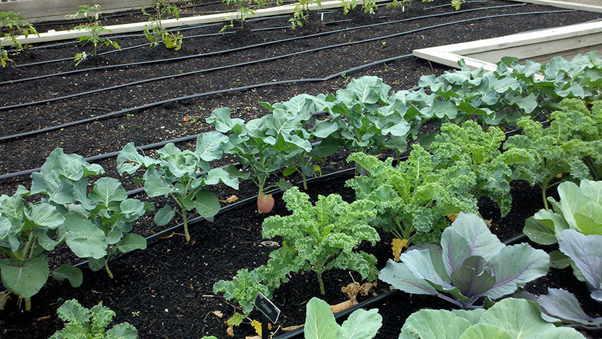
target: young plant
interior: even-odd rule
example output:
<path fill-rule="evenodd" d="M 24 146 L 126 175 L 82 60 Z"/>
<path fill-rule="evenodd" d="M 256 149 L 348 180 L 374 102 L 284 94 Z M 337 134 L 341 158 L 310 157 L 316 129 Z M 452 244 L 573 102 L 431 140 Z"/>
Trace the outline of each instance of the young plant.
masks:
<path fill-rule="evenodd" d="M 148 168 L 141 180 L 144 182 L 144 189 L 149 197 L 157 197 L 162 196 L 172 198 L 176 204 L 176 208 L 166 205 L 157 211 L 154 220 L 158 226 L 163 226 L 169 223 L 177 213 L 182 218 L 186 240 L 190 241 L 188 226 L 188 221 L 197 214 L 209 220 L 220 210 L 220 202 L 213 193 L 205 188 L 209 185 L 215 185 L 221 182 L 237 190 L 240 174 L 234 166 L 210 169 L 209 162 L 222 158 L 224 146 L 228 141 L 227 137 L 217 132 L 207 132 L 198 135 L 195 151 L 186 150 L 182 151 L 173 144 L 168 144 L 156 152 L 160 159 L 155 159 L 141 155 L 137 152 L 133 143 L 127 144 L 117 157 L 118 167 L 118 172 L 132 174 L 141 167 Z"/>
<path fill-rule="evenodd" d="M 355 189 L 357 198 L 375 201 L 380 220 L 375 225 L 393 233 L 400 241 L 439 242 L 440 232 L 450 224 L 446 217 L 461 212 L 478 213 L 477 202 L 479 197 L 487 196 L 497 203 L 503 216 L 508 213 L 511 205 L 510 184 L 512 171 L 510 165 L 529 161 L 528 153 L 515 151 L 502 154 L 499 149 L 505 135 L 498 128 L 491 128 L 486 132 L 474 122 L 468 121 L 461 126 L 445 123 L 441 128 L 441 132 L 430 145 L 430 153 L 418 144 L 414 144 L 407 161 L 400 162 L 396 168 L 392 166 L 392 159 L 383 162 L 373 157 L 357 152 L 348 158 L 370 174 L 365 176 L 359 176 L 349 181 L 347 185 Z"/>
<path fill-rule="evenodd" d="M 87 258 L 92 270 L 97 271 L 104 267 L 109 277 L 114 278 L 108 266 L 109 258 L 119 252 L 124 253 L 139 249 L 145 249 L 147 244 L 145 238 L 137 234 L 131 233 L 133 222 L 150 210 L 154 210 L 154 206 L 149 203 L 144 203 L 139 200 L 128 198 L 126 191 L 117 179 L 106 177 L 98 179 L 88 195 L 89 180 L 85 177 L 105 173 L 101 166 L 87 163 L 81 156 L 74 154 L 65 154 L 59 147 L 50 154 L 40 171 L 31 175 L 32 179 L 31 194 L 45 194 L 45 200 L 54 205 L 65 218 L 64 224 L 59 227 L 58 242 L 64 235 L 71 250 L 80 258 Z M 87 235 L 82 239 L 77 241 L 77 236 Z"/>
<path fill-rule="evenodd" d="M 130 324 L 126 322 L 118 324 L 107 330 L 107 326 L 109 326 L 116 314 L 110 309 L 101 303 L 89 309 L 84 308 L 77 300 L 73 299 L 65 302 L 57 311 L 59 318 L 66 323 L 64 328 L 56 332 L 49 339 L 93 338 L 98 339 L 138 339 L 138 332 L 136 328 Z"/>
<path fill-rule="evenodd" d="M 441 240 L 441 247 L 431 244 L 419 245 L 400 255 L 400 264 L 390 260 L 379 275 L 380 279 L 407 293 L 434 295 L 465 309 L 480 308 L 473 303 L 482 298 L 495 300 L 515 292 L 522 285 L 546 274 L 549 266 L 549 255 L 541 250 L 536 250 L 527 244 L 508 246 L 503 244 L 491 233 L 483 220 L 476 215 L 460 213 L 452 225 L 444 231 Z"/>
<path fill-rule="evenodd" d="M 274 258 L 281 257 L 283 262 L 287 264 L 291 272 L 299 270 L 316 272 L 321 294 L 325 294 L 324 284 L 322 278 L 323 273 L 333 268 L 349 269 L 360 273 L 364 279 L 373 280 L 377 275 L 375 267 L 376 257 L 363 252 L 354 252 L 355 248 L 363 241 L 369 241 L 373 244 L 380 239 L 376 230 L 369 225 L 366 220 L 375 216 L 373 209 L 375 205 L 368 201 L 357 201 L 350 204 L 343 201 L 339 195 L 334 194 L 327 197 L 320 196 L 314 207 L 309 200 L 309 196 L 294 187 L 285 192 L 283 199 L 287 204 L 287 208 L 294 213 L 287 217 L 273 216 L 264 220 L 262 234 L 264 238 L 273 238 L 279 235 L 283 240 L 283 246 L 270 255 Z M 293 253 L 291 257 L 287 252 Z"/>
<path fill-rule="evenodd" d="M 29 196 L 29 192 L 25 187 L 19 186 L 14 196 L 0 195 L 0 251 L 9 258 L 0 259 L 0 274 L 4 287 L 14 294 L 25 300 L 25 310 L 31 309 L 30 299 L 33 295 L 37 294 L 45 284 L 50 274 L 55 278 L 61 280 L 68 279 L 73 287 L 79 287 L 83 280 L 81 271 L 69 265 L 64 265 L 51 273 L 48 263 L 46 253 L 54 249 L 59 242 L 52 239 L 60 232 L 58 228 L 65 223 L 65 217 L 57 211 L 56 207 L 47 202 L 27 203 L 23 201 L 23 196 Z M 70 236 L 69 240 L 84 245 L 85 239 Z M 64 239 L 65 235 L 58 237 Z"/>
<path fill-rule="evenodd" d="M 338 325 L 332 312 L 329 305 L 324 301 L 314 297 L 307 303 L 306 318 L 304 329 L 304 335 L 306 339 L 324 339 L 328 338 L 337 339 L 367 339 L 374 338 L 382 325 L 382 318 L 376 309 L 372 309 L 368 311 L 361 309 L 354 311 L 342 325 Z"/>
<path fill-rule="evenodd" d="M 288 20 L 291 22 L 293 31 L 298 27 L 302 27 L 305 20 L 306 22 L 309 10 L 309 6 L 314 3 L 321 9 L 321 0 L 300 0 L 297 4 L 294 9 L 293 17 Z"/>
<path fill-rule="evenodd" d="M 428 339 L 446 338 L 451 339 L 467 339 L 490 338 L 508 339 L 517 338 L 542 339 L 548 338 L 585 339 L 585 337 L 574 329 L 565 327 L 557 327 L 543 320 L 537 306 L 524 299 L 507 298 L 497 303 L 487 310 L 477 309 L 468 311 L 462 310 L 439 310 L 423 309 L 410 315 L 406 320 L 401 330 L 399 339 L 413 339 L 417 338 Z"/>
<path fill-rule="evenodd" d="M 549 322 L 563 324 L 576 328 L 585 329 L 600 329 L 602 326 L 602 317 L 592 317 L 586 314 L 581 307 L 578 300 L 575 295 L 563 289 L 556 289 L 548 288 L 548 295 L 533 296 L 527 299 L 534 299 L 540 306 L 542 313 L 542 318 Z"/>
<path fill-rule="evenodd" d="M 533 161 L 521 164 L 514 168 L 516 178 L 528 181 L 532 185 L 537 185 L 541 188 L 545 209 L 549 209 L 546 194 L 548 189 L 566 180 L 599 179 L 602 175 L 602 126 L 602 102 L 594 102 L 591 114 L 582 100 L 566 99 L 561 102 L 562 110 L 554 112 L 548 117 L 552 121 L 549 127 L 545 128 L 539 123 L 527 118 L 520 119 L 517 123 L 523 130 L 522 134 L 509 137 L 504 144 L 504 150 L 519 150 L 528 152 L 533 156 Z"/>
<path fill-rule="evenodd" d="M 602 235 L 602 196 L 600 193 L 602 190 L 602 181 L 591 181 L 584 178 L 578 187 L 574 182 L 563 182 L 558 186 L 559 202 L 549 196 L 548 200 L 552 205 L 552 210 L 543 209 L 539 211 L 525 222 L 525 226 L 523 232 L 534 242 L 545 245 L 551 245 L 557 243 L 560 238 L 563 231 L 569 229 L 579 232 L 586 235 Z"/>
<path fill-rule="evenodd" d="M 326 110 L 329 114 L 332 122 L 338 124 L 337 131 L 333 134 L 348 151 L 359 151 L 367 153 L 377 154 L 387 149 L 394 150 L 398 157 L 407 149 L 407 138 L 416 135 L 421 123 L 421 119 L 417 117 L 417 113 L 415 109 L 408 112 L 408 108 L 413 105 L 396 96 L 389 96 L 391 87 L 383 83 L 381 79 L 376 77 L 366 76 L 359 79 L 352 79 L 346 89 L 338 90 L 335 97 L 334 95 L 316 97 L 317 108 Z"/>
<path fill-rule="evenodd" d="M 75 18 L 81 15 L 89 20 L 89 22 L 69 29 L 69 31 L 76 30 L 88 33 L 87 34 L 78 38 L 79 42 L 87 42 L 92 43 L 94 47 L 93 56 L 97 56 L 98 45 L 112 46 L 116 49 L 121 49 L 118 43 L 108 38 L 101 36 L 112 31 L 105 28 L 100 25 L 99 17 L 100 13 L 100 4 L 96 4 L 91 6 L 87 5 L 81 5 L 76 13 L 67 16 L 71 18 Z M 83 52 L 76 54 L 75 58 L 76 66 L 87 58 L 87 54 Z"/>
<path fill-rule="evenodd" d="M 586 282 L 588 288 L 591 293 L 591 298 L 602 303 L 602 255 L 599 254 L 602 247 L 602 235 L 585 235 L 573 229 L 562 230 L 559 241 L 559 247 L 562 252 L 572 260 L 573 269 L 577 278 Z"/>
<path fill-rule="evenodd" d="M 244 120 L 237 118 L 231 119 L 229 108 L 220 108 L 213 111 L 207 122 L 214 125 L 217 131 L 224 133 L 229 133 L 229 139 L 225 146 L 225 152 L 235 155 L 244 168 L 250 168 L 255 177 L 251 179 L 258 188 L 258 206 L 260 213 L 269 213 L 273 208 L 274 200 L 271 195 L 263 192 L 278 185 L 284 191 L 291 185 L 283 179 L 275 186 L 266 186 L 268 178 L 283 167 L 288 167 L 301 152 L 310 152 L 313 148 L 308 140 L 294 133 L 302 128 L 302 115 L 290 113 L 283 110 L 276 110 L 270 115 L 266 115 L 259 119 L 250 120 L 245 124 Z"/>
<path fill-rule="evenodd" d="M 0 41 L 2 43 L 10 42 L 17 53 L 27 48 L 29 46 L 21 44 L 18 38 L 22 34 L 26 39 L 31 34 L 39 35 L 36 29 L 29 23 L 23 21 L 23 17 L 19 15 L 21 13 L 16 13 L 12 11 L 8 11 L 6 12 L 0 12 L 0 30 L 2 31 L 2 35 Z M 5 68 L 7 62 L 13 62 L 9 57 L 9 52 L 0 45 L 0 64 Z"/>
<path fill-rule="evenodd" d="M 182 45 L 182 40 L 183 36 L 178 32 L 174 33 L 170 32 L 163 26 L 162 21 L 167 17 L 172 16 L 179 20 L 180 10 L 176 5 L 170 4 L 168 0 L 158 0 L 150 7 L 155 11 L 154 15 L 148 13 L 144 7 L 142 9 L 143 14 L 149 16 L 149 21 L 145 27 L 144 34 L 149 41 L 151 47 L 157 46 L 159 43 L 163 42 L 166 47 L 170 49 L 180 50 Z"/>
<path fill-rule="evenodd" d="M 262 101 L 260 105 L 271 111 L 273 115 L 280 116 L 286 115 L 291 117 L 300 116 L 300 124 L 297 128 L 291 129 L 289 133 L 293 134 L 302 139 L 317 142 L 311 144 L 311 150 L 308 151 L 304 148 L 298 153 L 294 159 L 292 164 L 283 171 L 283 176 L 289 176 L 296 172 L 300 174 L 303 180 L 303 186 L 307 191 L 307 177 L 314 177 L 317 173 L 321 173 L 320 166 L 316 165 L 317 162 L 322 162 L 323 158 L 334 154 L 339 148 L 339 144 L 334 134 L 338 129 L 338 125 L 334 122 L 327 120 L 320 120 L 313 113 L 317 111 L 315 100 L 312 96 L 306 94 L 302 94 L 292 98 L 287 102 L 271 104 Z"/>
<path fill-rule="evenodd" d="M 230 17 L 230 24 L 223 26 L 220 32 L 222 32 L 227 29 L 235 27 L 234 22 L 236 20 L 240 21 L 241 28 L 244 28 L 244 23 L 248 15 L 254 15 L 256 12 L 253 4 L 256 4 L 258 6 L 262 6 L 266 4 L 266 0 L 222 0 L 222 2 L 229 6 L 235 5 L 237 9 L 235 18 Z"/>

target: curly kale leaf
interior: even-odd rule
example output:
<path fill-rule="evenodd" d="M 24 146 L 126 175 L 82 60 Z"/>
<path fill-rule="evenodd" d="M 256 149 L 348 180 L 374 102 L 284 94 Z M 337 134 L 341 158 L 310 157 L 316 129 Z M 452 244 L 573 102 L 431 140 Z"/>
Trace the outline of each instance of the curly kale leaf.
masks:
<path fill-rule="evenodd" d="M 266 219 L 263 225 L 263 236 L 267 238 L 278 236 L 283 238 L 283 248 L 276 253 L 286 250 L 296 254 L 288 258 L 290 267 L 313 271 L 317 274 L 322 294 L 325 293 L 321 277 L 322 273 L 332 268 L 351 269 L 360 273 L 363 278 L 376 278 L 375 260 L 369 255 L 354 252 L 355 248 L 363 241 L 369 241 L 373 244 L 380 239 L 375 229 L 368 224 L 368 219 L 375 217 L 374 203 L 364 200 L 357 201 L 350 204 L 343 201 L 339 195 L 331 195 L 327 197 L 320 196 L 316 204 L 312 205 L 307 194 L 300 192 L 297 188 L 293 188 L 284 193 L 284 199 L 287 204 L 287 208 L 293 211 L 292 216 L 273 216 Z"/>

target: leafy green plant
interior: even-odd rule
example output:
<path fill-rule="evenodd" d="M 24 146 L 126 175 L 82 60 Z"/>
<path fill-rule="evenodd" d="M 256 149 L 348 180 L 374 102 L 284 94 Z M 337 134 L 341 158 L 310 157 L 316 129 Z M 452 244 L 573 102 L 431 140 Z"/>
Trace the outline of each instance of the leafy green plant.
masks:
<path fill-rule="evenodd" d="M 559 241 L 559 250 L 571 259 L 575 274 L 579 280 L 585 281 L 593 299 L 602 303 L 602 256 L 598 255 L 602 244 L 602 235 L 598 235 L 594 234 L 586 235 L 573 229 L 567 229 L 562 231 Z"/>
<path fill-rule="evenodd" d="M 283 237 L 283 246 L 272 253 L 271 257 L 281 257 L 291 272 L 302 270 L 315 272 L 320 286 L 321 295 L 325 294 L 322 274 L 332 268 L 349 269 L 360 273 L 364 279 L 372 280 L 376 278 L 375 257 L 363 252 L 355 252 L 354 249 L 363 241 L 369 241 L 373 244 L 380 239 L 376 230 L 367 223 L 366 219 L 374 216 L 374 204 L 368 201 L 357 201 L 350 204 L 343 201 L 339 195 L 334 194 L 327 197 L 321 196 L 313 207 L 308 196 L 294 187 L 286 191 L 283 198 L 287 204 L 287 208 L 294 213 L 289 217 L 272 216 L 264 220 L 262 235 L 266 238 Z M 283 253 L 290 252 L 293 256 Z"/>
<path fill-rule="evenodd" d="M 9 258 L 0 260 L 0 273 L 4 287 L 26 301 L 25 309 L 30 310 L 30 297 L 38 293 L 45 284 L 51 272 L 47 260 L 46 252 L 53 250 L 56 246 L 57 242 L 51 239 L 59 232 L 58 228 L 65 223 L 65 217 L 58 212 L 55 206 L 47 202 L 27 203 L 22 200 L 31 193 L 24 187 L 20 185 L 15 194 L 11 196 L 4 195 L 0 196 L 0 250 Z M 60 280 L 68 279 L 73 287 L 80 286 L 83 280 L 81 271 L 69 265 L 64 265 L 52 272 L 52 276 Z M 79 239 L 80 243 L 84 243 L 83 239 Z M 63 233 L 63 239 L 67 236 Z M 72 238 L 70 240 L 78 241 Z"/>
<path fill-rule="evenodd" d="M 152 204 L 129 198 L 121 183 L 115 178 L 104 177 L 96 180 L 88 195 L 89 181 L 87 177 L 104 173 L 102 166 L 87 163 L 81 156 L 74 154 L 66 154 L 59 148 L 50 154 L 40 171 L 31 175 L 32 179 L 31 194 L 45 194 L 45 200 L 53 205 L 64 217 L 64 222 L 59 228 L 58 238 L 52 241 L 52 236 L 45 240 L 49 250 L 62 241 L 66 241 L 73 253 L 82 258 L 87 258 L 91 269 L 96 271 L 104 268 L 110 278 L 114 277 L 108 266 L 109 258 L 119 252 L 123 253 L 146 248 L 146 238 L 131 232 L 133 228 L 132 223 L 148 211 L 155 209 Z"/>
<path fill-rule="evenodd" d="M 292 25 L 292 29 L 296 29 L 298 27 L 302 27 L 305 20 L 306 22 L 309 10 L 309 6 L 314 3 L 319 7 L 321 7 L 321 0 L 300 0 L 296 5 L 294 9 L 293 17 L 288 20 Z"/>
<path fill-rule="evenodd" d="M 29 23 L 23 21 L 23 17 L 19 15 L 21 13 L 16 13 L 12 11 L 8 11 L 4 12 L 0 12 L 0 30 L 2 30 L 2 37 L 0 38 L 0 42 L 5 42 L 9 41 L 15 49 L 17 53 L 27 48 L 29 46 L 21 44 L 18 38 L 22 34 L 26 39 L 31 34 L 39 35 L 36 29 Z M 7 62 L 13 62 L 9 57 L 9 52 L 0 45 L 0 64 L 6 68 Z"/>
<path fill-rule="evenodd" d="M 523 150 L 529 152 L 534 159 L 530 162 L 523 163 L 515 167 L 515 176 L 541 188 L 545 209 L 549 209 L 546 194 L 548 189 L 566 180 L 597 179 L 602 177 L 602 102 L 594 102 L 591 114 L 581 99 L 566 99 L 561 102 L 562 110 L 554 112 L 548 117 L 552 121 L 549 127 L 545 128 L 539 123 L 527 118 L 520 119 L 517 123 L 523 130 L 522 134 L 509 137 L 504 144 L 504 150 Z"/>
<path fill-rule="evenodd" d="M 293 160 L 292 164 L 282 172 L 285 177 L 297 172 L 302 176 L 304 189 L 307 189 L 307 178 L 312 177 L 321 172 L 320 167 L 316 164 L 323 161 L 323 158 L 334 154 L 339 148 L 339 144 L 337 138 L 333 135 L 338 129 L 338 124 L 329 120 L 320 120 L 312 114 L 317 110 L 314 98 L 306 94 L 302 94 L 292 98 L 287 102 L 271 104 L 264 102 L 259 104 L 269 110 L 275 115 L 275 119 L 298 117 L 300 122 L 292 128 L 287 128 L 287 132 L 291 135 L 295 135 L 300 139 L 308 140 L 317 144 L 312 143 L 310 152 L 305 147 L 299 151 Z"/>
<path fill-rule="evenodd" d="M 336 339 L 367 339 L 374 338 L 382 324 L 382 318 L 378 313 L 378 309 L 373 309 L 368 311 L 361 309 L 354 311 L 342 325 L 338 325 L 332 312 L 328 304 L 322 300 L 314 297 L 307 303 L 306 318 L 304 329 L 304 334 L 306 339 L 325 339 L 329 338 Z"/>
<path fill-rule="evenodd" d="M 136 328 L 130 324 L 126 322 L 118 324 L 107 330 L 107 326 L 111 323 L 116 313 L 101 303 L 89 309 L 82 306 L 76 299 L 66 301 L 57 311 L 60 319 L 66 322 L 65 327 L 61 330 L 56 332 L 48 339 L 65 339 L 84 338 L 107 339 L 138 339 L 138 332 Z"/>
<path fill-rule="evenodd" d="M 549 265 L 549 255 L 541 250 L 536 250 L 526 243 L 510 246 L 504 245 L 491 233 L 483 220 L 476 215 L 460 213 L 452 225 L 444 231 L 441 240 L 441 247 L 431 244 L 419 245 L 400 255 L 400 263 L 390 260 L 379 275 L 380 279 L 407 293 L 434 295 L 465 309 L 479 308 L 474 303 L 483 297 L 489 300 L 495 300 L 515 292 L 518 287 L 547 273 Z"/>
<path fill-rule="evenodd" d="M 469 311 L 461 310 L 438 310 L 424 309 L 414 313 L 408 317 L 401 330 L 399 339 L 437 339 L 441 338 L 456 339 L 472 339 L 487 338 L 510 339 L 518 338 L 533 339 L 555 338 L 576 339 L 584 339 L 585 337 L 574 329 L 565 327 L 557 327 L 543 320 L 537 306 L 524 299 L 507 298 L 497 303 L 487 310 L 477 309 Z"/>
<path fill-rule="evenodd" d="M 602 206 L 602 181 L 591 181 L 584 178 L 578 187 L 574 182 L 563 182 L 558 186 L 559 202 L 549 196 L 548 200 L 552 205 L 552 210 L 542 209 L 526 221 L 523 231 L 532 241 L 540 244 L 549 245 L 557 243 L 563 231 L 569 229 L 588 235 L 592 234 L 597 235 L 602 235 L 602 220 L 601 216 Z"/>
<path fill-rule="evenodd" d="M 144 34 L 149 41 L 151 47 L 157 46 L 159 43 L 163 42 L 166 47 L 170 49 L 180 50 L 182 45 L 182 40 L 183 36 L 179 32 L 173 33 L 168 31 L 163 25 L 162 21 L 167 17 L 172 16 L 179 20 L 180 10 L 176 5 L 170 4 L 168 0 L 158 0 L 151 6 L 154 11 L 154 15 L 147 12 L 143 6 L 142 10 L 143 14 L 149 16 L 149 21 L 145 27 Z"/>
<path fill-rule="evenodd" d="M 175 209 L 168 204 L 157 211 L 154 220 L 157 225 L 162 226 L 168 224 L 177 213 L 183 220 L 186 242 L 190 241 L 188 222 L 196 213 L 209 220 L 220 210 L 220 202 L 213 193 L 205 188 L 210 185 L 221 183 L 238 190 L 238 179 L 241 175 L 233 165 L 226 168 L 210 168 L 209 162 L 222 158 L 224 146 L 228 141 L 227 137 L 217 131 L 198 134 L 195 151 L 186 150 L 182 151 L 171 143 L 158 150 L 159 159 L 141 155 L 137 152 L 133 143 L 127 144 L 117 157 L 118 167 L 118 172 L 132 174 L 141 167 L 148 168 L 141 180 L 144 184 L 145 191 L 149 197 L 156 197 L 163 196 L 172 198 L 176 205 Z"/>
<path fill-rule="evenodd" d="M 121 49 L 117 42 L 102 36 L 104 34 L 112 31 L 101 26 L 99 21 L 100 9 L 99 3 L 91 6 L 87 5 L 83 5 L 79 7 L 77 12 L 67 16 L 71 18 L 75 18 L 81 15 L 89 20 L 89 22 L 69 29 L 69 31 L 76 30 L 86 32 L 88 34 L 77 38 L 81 42 L 87 42 L 92 43 L 94 47 L 93 56 L 97 56 L 98 45 L 112 46 L 116 49 Z M 76 66 L 83 61 L 87 59 L 87 54 L 84 52 L 76 54 L 75 58 Z"/>
<path fill-rule="evenodd" d="M 241 28 L 244 28 L 244 23 L 247 17 L 256 13 L 254 6 L 264 6 L 267 2 L 264 0 L 223 0 L 221 1 L 229 6 L 235 5 L 237 9 L 235 18 L 231 18 L 230 24 L 223 26 L 220 32 L 222 32 L 227 29 L 235 27 L 234 21 L 237 20 L 240 22 Z M 279 0 L 278 3 L 283 1 Z"/>
<path fill-rule="evenodd" d="M 312 148 L 311 143 L 305 139 L 292 132 L 302 128 L 302 115 L 289 113 L 283 110 L 275 110 L 273 114 L 263 116 L 262 118 L 251 120 L 246 123 L 240 118 L 231 119 L 229 108 L 220 108 L 213 111 L 207 122 L 214 125 L 217 131 L 224 133 L 229 133 L 229 139 L 225 146 L 225 152 L 235 155 L 244 168 L 250 168 L 255 177 L 250 178 L 258 188 L 258 208 L 261 213 L 269 213 L 273 207 L 275 201 L 271 195 L 263 192 L 278 185 L 283 191 L 292 186 L 282 178 L 277 185 L 267 186 L 267 179 L 283 167 L 288 167 L 300 152 L 311 152 Z"/>
<path fill-rule="evenodd" d="M 250 314 L 254 307 L 253 302 L 259 291 L 267 297 L 283 283 L 289 281 L 290 273 L 301 270 L 316 272 L 321 292 L 325 293 L 321 276 L 323 272 L 333 268 L 349 269 L 358 272 L 365 278 L 372 280 L 376 277 L 376 258 L 363 252 L 353 252 L 364 239 L 373 243 L 379 240 L 378 233 L 365 222 L 366 217 L 375 215 L 372 211 L 373 205 L 366 201 L 349 204 L 342 201 L 340 196 L 319 197 L 318 201 L 313 207 L 306 194 L 294 187 L 285 192 L 284 199 L 289 209 L 293 211 L 293 215 L 287 217 L 273 216 L 264 220 L 263 236 L 269 238 L 280 236 L 284 239 L 282 247 L 270 253 L 270 258 L 267 263 L 251 271 L 244 269 L 238 271 L 236 277 L 228 281 L 222 280 L 213 285 L 214 293 L 224 293 L 225 299 L 236 301 L 240 306 L 243 314 L 237 313 L 229 320 L 229 324 L 237 326 Z"/>
<path fill-rule="evenodd" d="M 581 307 L 578 300 L 575 295 L 563 289 L 556 289 L 548 288 L 548 295 L 533 296 L 532 298 L 536 300 L 540 307 L 542 312 L 542 318 L 547 321 L 552 323 L 563 324 L 576 328 L 589 329 L 600 329 L 602 326 L 602 317 L 593 317 L 586 314 Z"/>
<path fill-rule="evenodd" d="M 347 185 L 355 189 L 357 198 L 373 201 L 376 205 L 379 220 L 374 221 L 376 226 L 394 234 L 400 240 L 423 242 L 437 242 L 443 229 L 450 225 L 447 216 L 463 212 L 478 213 L 477 202 L 480 197 L 487 196 L 498 204 L 503 216 L 509 212 L 511 203 L 510 188 L 509 184 L 512 179 L 512 172 L 509 166 L 516 163 L 528 162 L 530 158 L 526 152 L 515 151 L 502 154 L 499 150 L 501 144 L 505 137 L 499 128 L 491 128 L 486 132 L 473 121 L 467 121 L 461 126 L 445 123 L 441 128 L 441 132 L 430 145 L 430 153 L 418 144 L 413 145 L 408 160 L 400 163 L 394 169 L 391 159 L 383 162 L 374 157 L 359 153 L 352 154 L 348 159 L 364 169 L 369 175 L 357 177 L 348 181 Z"/>
<path fill-rule="evenodd" d="M 390 96 L 391 87 L 383 83 L 381 79 L 373 76 L 365 76 L 359 79 L 352 79 L 346 89 L 338 90 L 336 95 L 318 96 L 314 99 L 317 110 L 324 110 L 329 113 L 330 121 L 338 125 L 337 129 L 332 135 L 338 139 L 340 144 L 348 150 L 376 154 L 386 149 L 394 150 L 398 156 L 406 151 L 408 138 L 417 134 L 421 124 L 420 112 L 416 110 L 412 104 L 407 102 L 403 96 L 399 97 L 395 95 Z"/>

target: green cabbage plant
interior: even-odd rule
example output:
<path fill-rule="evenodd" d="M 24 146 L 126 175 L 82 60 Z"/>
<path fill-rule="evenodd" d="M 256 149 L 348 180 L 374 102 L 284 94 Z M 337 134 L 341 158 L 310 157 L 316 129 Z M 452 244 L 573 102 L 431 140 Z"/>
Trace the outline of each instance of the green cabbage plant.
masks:
<path fill-rule="evenodd" d="M 399 339 L 483 339 L 487 338 L 506 339 L 585 339 L 585 337 L 574 329 L 566 327 L 557 327 L 543 320 L 537 306 L 528 301 L 523 299 L 508 298 L 496 303 L 490 309 L 460 310 L 438 310 L 424 309 L 414 313 L 407 318 L 401 330 Z"/>

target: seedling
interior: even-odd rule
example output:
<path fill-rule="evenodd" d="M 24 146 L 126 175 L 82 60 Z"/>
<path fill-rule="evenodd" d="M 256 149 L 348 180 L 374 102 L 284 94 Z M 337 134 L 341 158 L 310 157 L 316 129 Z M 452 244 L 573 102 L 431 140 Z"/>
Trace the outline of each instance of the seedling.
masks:
<path fill-rule="evenodd" d="M 76 30 L 89 32 L 88 34 L 77 39 L 81 42 L 88 42 L 93 44 L 94 48 L 93 55 L 96 56 L 99 45 L 112 46 L 117 49 L 121 49 L 118 43 L 108 38 L 102 37 L 102 34 L 111 32 L 112 31 L 101 26 L 99 21 L 100 9 L 99 3 L 91 6 L 85 5 L 79 6 L 78 12 L 66 16 L 70 18 L 77 18 L 80 14 L 84 17 L 87 18 L 89 22 L 69 29 L 69 31 Z M 76 54 L 74 59 L 76 66 L 83 61 L 87 59 L 87 54 L 84 52 Z"/>
<path fill-rule="evenodd" d="M 0 42 L 9 41 L 11 42 L 15 50 L 15 54 L 27 48 L 29 46 L 21 44 L 17 37 L 23 35 L 26 39 L 31 34 L 39 35 L 36 29 L 30 24 L 23 21 L 23 17 L 19 15 L 21 13 L 16 13 L 12 11 L 5 12 L 0 12 L 0 28 L 3 32 L 0 38 Z M 13 62 L 9 57 L 9 52 L 0 46 L 0 64 L 5 68 L 7 62 Z"/>
<path fill-rule="evenodd" d="M 174 17 L 179 20 L 180 10 L 176 5 L 171 4 L 166 0 L 157 0 L 157 2 L 151 6 L 155 11 L 154 15 L 148 13 L 144 7 L 142 10 L 143 14 L 149 16 L 149 21 L 145 27 L 144 34 L 149 41 L 151 47 L 156 47 L 161 41 L 168 49 L 181 50 L 183 36 L 178 32 L 174 33 L 170 32 L 163 26 L 162 21 L 167 17 Z"/>

